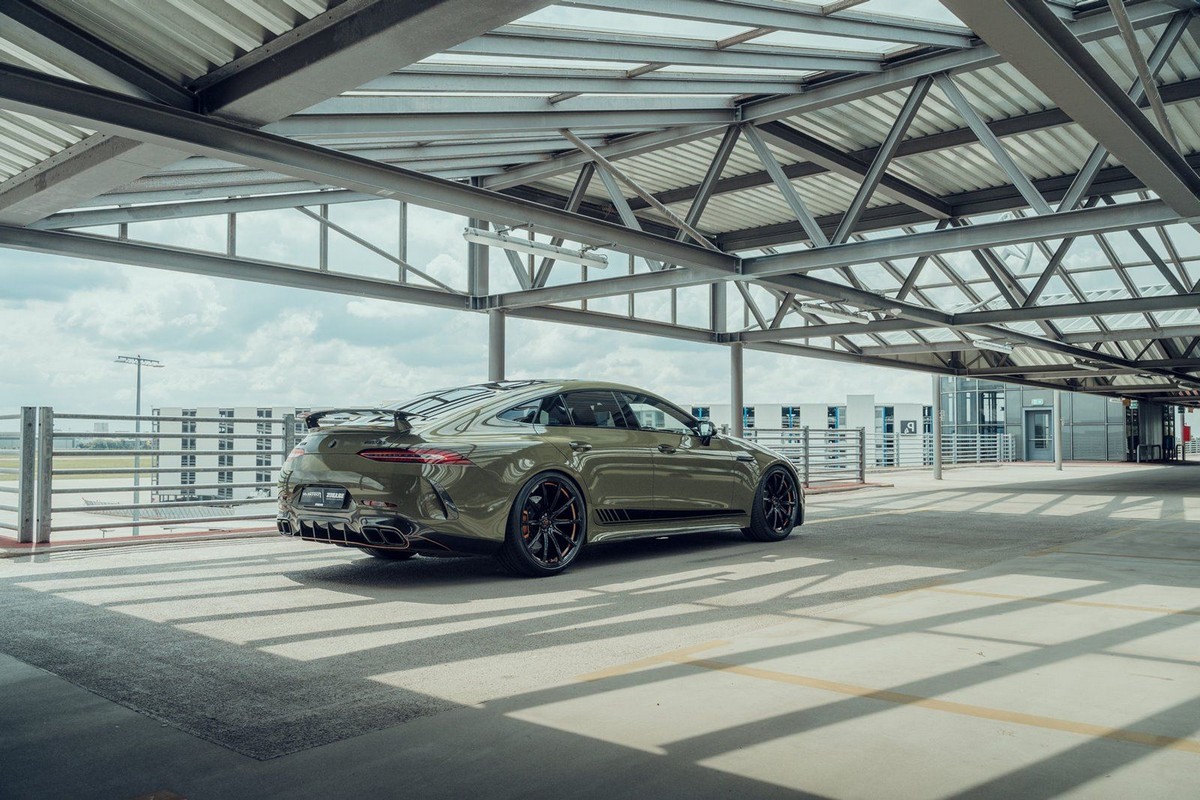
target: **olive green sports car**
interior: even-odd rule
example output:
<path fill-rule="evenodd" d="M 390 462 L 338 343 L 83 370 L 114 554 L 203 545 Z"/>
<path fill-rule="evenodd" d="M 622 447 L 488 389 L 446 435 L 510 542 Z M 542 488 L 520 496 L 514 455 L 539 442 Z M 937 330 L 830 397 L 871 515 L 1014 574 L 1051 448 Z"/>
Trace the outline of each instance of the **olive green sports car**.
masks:
<path fill-rule="evenodd" d="M 280 533 L 301 539 L 355 547 L 381 558 L 404 559 L 416 554 L 484 553 L 496 555 L 509 570 L 528 576 L 552 575 L 566 569 L 587 542 L 738 528 L 751 540 L 770 542 L 785 539 L 804 519 L 804 496 L 795 470 L 782 456 L 753 443 L 718 435 L 711 421 L 697 420 L 663 399 L 633 387 L 595 382 L 530 380 L 486 383 L 434 392 L 390 407 L 324 410 L 307 415 L 308 436 L 293 450 L 281 470 L 277 526 Z"/>

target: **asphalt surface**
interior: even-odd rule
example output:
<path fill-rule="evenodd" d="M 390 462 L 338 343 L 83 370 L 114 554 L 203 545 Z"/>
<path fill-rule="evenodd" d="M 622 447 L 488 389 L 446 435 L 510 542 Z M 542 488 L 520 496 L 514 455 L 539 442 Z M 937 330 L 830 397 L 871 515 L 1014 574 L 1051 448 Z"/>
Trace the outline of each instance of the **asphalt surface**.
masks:
<path fill-rule="evenodd" d="M 1097 542 L 1144 525 L 1194 527 L 1199 470 L 1180 468 L 1077 468 L 1060 475 L 1045 467 L 951 471 L 942 485 L 922 474 L 898 475 L 896 487 L 814 498 L 806 525 L 786 542 L 764 545 L 721 533 L 605 545 L 586 550 L 569 572 L 549 580 L 514 579 L 489 558 L 421 559 L 391 564 L 353 551 L 281 539 L 158 545 L 0 561 L 0 639 L 3 718 L 10 720 L 0 745 L 0 796 L 133 797 L 165 789 L 186 797 L 326 797 L 402 788 L 410 796 L 578 797 L 661 796 L 802 796 L 801 787 L 776 778 L 702 766 L 703 759 L 739 745 L 717 725 L 700 749 L 666 747 L 651 733 L 680 722 L 708 704 L 720 706 L 731 687 L 720 679 L 685 693 L 645 694 L 638 673 L 611 670 L 736 637 L 770 640 L 796 619 L 825 619 L 1034 553 Z M 633 707 L 615 703 L 584 729 L 548 710 L 590 700 L 598 680 L 607 692 L 627 687 Z M 779 697 L 747 694 L 725 711 L 731 718 Z"/>

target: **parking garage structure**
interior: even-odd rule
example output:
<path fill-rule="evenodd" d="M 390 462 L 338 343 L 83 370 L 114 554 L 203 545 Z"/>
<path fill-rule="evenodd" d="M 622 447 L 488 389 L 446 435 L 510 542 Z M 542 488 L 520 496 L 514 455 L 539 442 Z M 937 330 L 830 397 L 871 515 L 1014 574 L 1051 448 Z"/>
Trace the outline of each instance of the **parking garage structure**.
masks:
<path fill-rule="evenodd" d="M 514 373 L 507 333 L 517 319 L 692 342 L 729 358 L 729 407 L 744 408 L 746 351 L 913 370 L 932 381 L 1003 381 L 1023 449 L 1049 440 L 1058 466 L 1072 453 L 1119 454 L 1118 428 L 1132 464 L 942 470 L 952 392 L 933 391 L 929 470 L 895 478 L 895 486 L 816 501 L 804 534 L 765 552 L 717 535 L 597 549 L 568 580 L 535 588 L 504 582 L 480 559 L 388 565 L 256 539 L 48 556 L 50 483 L 2 487 L 22 552 L 2 565 L 7 598 L 5 718 L 15 721 L 3 780 L 11 794 L 131 796 L 169 790 L 179 796 L 330 796 L 354 787 L 380 794 L 403 772 L 421 797 L 486 790 L 499 796 L 642 793 L 849 796 L 1191 796 L 1197 767 L 1195 481 L 1188 466 L 1138 464 L 1165 458 L 1177 409 L 1200 405 L 1200 211 L 1197 7 L 1177 0 L 943 0 L 898 16 L 890 4 L 767 0 L 429 0 L 421 3 L 230 0 L 152 4 L 18 0 L 0 4 L 0 248 L 487 315 L 488 381 Z M 409 253 L 413 217 L 435 213 L 463 220 L 465 268 L 447 281 Z M 313 228 L 310 259 L 284 264 L 246 246 L 261 212 L 282 213 Z M 74 408 L 0 413 L 21 430 L 22 463 L 49 464 Z M 144 223 L 214 218 L 224 234 L 204 250 L 139 237 Z M 396 242 L 371 241 L 351 221 L 369 203 L 395 218 Z M 467 753 L 466 731 L 486 731 L 498 745 L 450 768 L 431 752 Z M 371 253 L 387 270 L 362 271 L 335 243 Z M 1067 407 L 1096 429 L 1060 431 Z"/>

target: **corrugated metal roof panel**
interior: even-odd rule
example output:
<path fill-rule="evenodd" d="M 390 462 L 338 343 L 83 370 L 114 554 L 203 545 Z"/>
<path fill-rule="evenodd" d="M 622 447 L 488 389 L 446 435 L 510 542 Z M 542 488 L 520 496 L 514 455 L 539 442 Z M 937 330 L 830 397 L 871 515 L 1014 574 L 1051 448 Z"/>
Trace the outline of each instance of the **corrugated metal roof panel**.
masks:
<path fill-rule="evenodd" d="M 326 10 L 328 0 L 153 0 L 114 0 L 101 4 L 76 0 L 41 0 L 41 5 L 170 79 L 186 84 L 231 61 Z"/>

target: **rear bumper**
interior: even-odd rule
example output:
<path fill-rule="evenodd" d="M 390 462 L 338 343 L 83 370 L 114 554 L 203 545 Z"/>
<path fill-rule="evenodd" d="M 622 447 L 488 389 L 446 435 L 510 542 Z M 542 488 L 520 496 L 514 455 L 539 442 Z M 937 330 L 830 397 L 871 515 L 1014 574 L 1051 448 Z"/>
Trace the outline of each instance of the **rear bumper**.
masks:
<path fill-rule="evenodd" d="M 499 544 L 492 541 L 466 537 L 437 531 L 400 516 L 376 517 L 360 517 L 351 514 L 344 517 L 309 514 L 299 515 L 292 513 L 278 515 L 275 526 L 281 535 L 308 541 L 347 547 L 363 547 L 423 553 L 433 555 L 468 554 L 492 555 L 499 549 Z"/>

